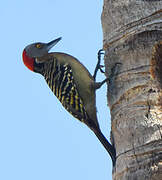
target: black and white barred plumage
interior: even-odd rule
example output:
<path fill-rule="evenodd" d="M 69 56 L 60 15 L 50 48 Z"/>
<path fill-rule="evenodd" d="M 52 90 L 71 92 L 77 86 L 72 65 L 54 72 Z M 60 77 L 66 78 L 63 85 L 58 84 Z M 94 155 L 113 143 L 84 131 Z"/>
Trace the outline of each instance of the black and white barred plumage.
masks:
<path fill-rule="evenodd" d="M 83 101 L 79 93 L 77 88 L 73 77 L 73 73 L 71 68 L 67 63 L 65 64 L 60 64 L 58 60 L 55 58 L 52 59 L 52 60 L 45 64 L 45 68 L 44 75 L 46 81 L 50 88 L 68 112 L 69 112 L 76 118 L 83 122 L 84 122 L 84 120 L 88 119 L 88 116 L 86 111 L 84 107 Z"/>

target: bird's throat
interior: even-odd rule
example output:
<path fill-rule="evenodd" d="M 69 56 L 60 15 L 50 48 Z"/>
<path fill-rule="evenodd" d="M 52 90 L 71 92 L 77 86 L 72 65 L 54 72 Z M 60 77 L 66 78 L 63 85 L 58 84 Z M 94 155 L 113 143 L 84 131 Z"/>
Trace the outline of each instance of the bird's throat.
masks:
<path fill-rule="evenodd" d="M 23 57 L 23 61 L 26 67 L 32 71 L 34 71 L 34 58 L 30 58 L 29 55 L 28 57 L 26 51 L 24 50 L 22 55 Z"/>

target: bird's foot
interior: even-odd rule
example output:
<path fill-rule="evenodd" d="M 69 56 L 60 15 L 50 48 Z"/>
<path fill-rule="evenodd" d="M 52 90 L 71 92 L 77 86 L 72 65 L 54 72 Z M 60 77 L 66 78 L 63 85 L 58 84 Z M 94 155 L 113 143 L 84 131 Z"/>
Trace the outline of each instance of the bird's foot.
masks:
<path fill-rule="evenodd" d="M 99 63 L 101 63 L 101 57 L 104 53 L 104 50 L 102 49 L 101 48 L 98 52 L 97 57 L 98 55 L 98 60 L 94 73 L 93 77 L 95 81 L 96 79 L 96 78 L 98 70 L 100 70 L 101 73 L 105 73 L 102 68 L 105 67 Z"/>
<path fill-rule="evenodd" d="M 120 66 L 123 64 L 121 63 L 114 63 L 116 64 L 112 67 L 110 76 L 109 77 L 109 84 L 108 89 L 111 93 L 112 92 L 114 88 L 114 84 L 117 73 L 118 74 Z"/>

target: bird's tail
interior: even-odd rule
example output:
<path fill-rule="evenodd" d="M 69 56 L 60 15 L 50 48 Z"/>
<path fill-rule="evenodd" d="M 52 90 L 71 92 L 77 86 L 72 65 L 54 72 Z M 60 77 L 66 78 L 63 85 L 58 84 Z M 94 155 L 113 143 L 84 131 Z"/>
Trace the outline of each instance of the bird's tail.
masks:
<path fill-rule="evenodd" d="M 110 144 L 106 138 L 102 133 L 100 129 L 95 130 L 93 131 L 99 140 L 105 148 L 111 157 L 113 164 L 113 166 L 115 166 L 116 158 L 116 152 L 114 147 Z"/>

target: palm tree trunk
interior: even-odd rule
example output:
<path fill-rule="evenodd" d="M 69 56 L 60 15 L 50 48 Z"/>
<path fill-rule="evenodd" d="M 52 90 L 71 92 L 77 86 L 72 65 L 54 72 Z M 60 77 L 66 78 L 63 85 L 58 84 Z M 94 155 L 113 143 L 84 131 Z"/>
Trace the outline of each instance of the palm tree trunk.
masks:
<path fill-rule="evenodd" d="M 114 76 L 114 80 L 108 85 L 108 103 L 111 111 L 112 135 L 112 142 L 115 146 L 117 155 L 116 165 L 113 169 L 113 180 L 162 180 L 162 0 L 104 0 L 104 5 L 102 15 L 102 22 L 104 39 L 105 61 L 106 75 L 110 78 L 111 70 L 115 63 L 123 63 L 119 68 L 118 73 Z"/>

